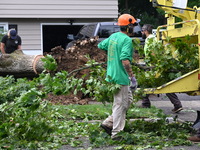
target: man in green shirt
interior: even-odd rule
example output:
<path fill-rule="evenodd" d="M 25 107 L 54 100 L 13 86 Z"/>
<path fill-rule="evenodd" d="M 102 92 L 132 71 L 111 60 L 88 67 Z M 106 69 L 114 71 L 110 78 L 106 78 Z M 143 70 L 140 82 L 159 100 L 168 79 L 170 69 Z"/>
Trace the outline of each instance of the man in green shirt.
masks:
<path fill-rule="evenodd" d="M 108 134 L 110 134 L 112 139 L 114 140 L 118 140 L 119 136 L 116 134 L 123 130 L 125 125 L 126 113 L 132 101 L 132 93 L 130 89 L 130 81 L 134 84 L 132 88 L 134 88 L 136 81 L 134 77 L 134 75 L 132 71 L 131 64 L 133 53 L 133 48 L 132 39 L 128 36 L 132 34 L 133 34 L 134 25 L 136 24 L 136 21 L 134 17 L 128 14 L 122 14 L 118 19 L 118 25 L 120 26 L 121 32 L 118 32 L 113 34 L 108 38 L 99 43 L 98 46 L 99 48 L 104 50 L 107 51 L 107 68 L 106 81 L 121 85 L 119 92 L 114 95 L 114 99 L 112 111 L 112 115 L 107 118 L 101 125 L 101 127 L 105 129 Z"/>

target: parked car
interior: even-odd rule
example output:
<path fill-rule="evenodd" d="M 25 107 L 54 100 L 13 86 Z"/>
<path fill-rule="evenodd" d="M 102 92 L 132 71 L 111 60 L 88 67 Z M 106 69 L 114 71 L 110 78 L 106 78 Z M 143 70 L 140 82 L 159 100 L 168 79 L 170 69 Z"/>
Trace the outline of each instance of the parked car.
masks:
<path fill-rule="evenodd" d="M 95 23 L 89 23 L 83 26 L 80 30 L 76 36 L 72 35 L 74 34 L 69 34 L 68 33 L 67 38 L 72 41 L 68 43 L 66 47 L 66 49 L 74 45 L 75 41 L 79 39 L 83 39 L 92 37 L 99 36 L 98 42 L 99 42 L 107 38 L 113 33 L 118 32 L 120 31 L 120 27 L 117 24 L 117 22 L 97 22 Z M 138 24 L 134 29 L 134 36 L 131 38 L 139 38 L 141 42 L 144 42 L 144 39 L 142 39 L 141 27 L 139 23 Z"/>

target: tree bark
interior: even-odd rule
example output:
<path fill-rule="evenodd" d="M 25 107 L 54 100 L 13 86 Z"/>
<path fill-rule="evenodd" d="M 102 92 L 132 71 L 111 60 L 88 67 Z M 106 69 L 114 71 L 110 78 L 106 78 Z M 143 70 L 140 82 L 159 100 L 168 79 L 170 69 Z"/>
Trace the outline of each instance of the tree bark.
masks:
<path fill-rule="evenodd" d="M 4 54 L 0 55 L 0 76 L 14 75 L 16 77 L 35 77 L 44 70 L 43 63 L 41 60 L 41 58 L 45 57 L 42 55 L 26 55 L 21 51 L 17 50 L 16 52 L 9 54 Z"/>

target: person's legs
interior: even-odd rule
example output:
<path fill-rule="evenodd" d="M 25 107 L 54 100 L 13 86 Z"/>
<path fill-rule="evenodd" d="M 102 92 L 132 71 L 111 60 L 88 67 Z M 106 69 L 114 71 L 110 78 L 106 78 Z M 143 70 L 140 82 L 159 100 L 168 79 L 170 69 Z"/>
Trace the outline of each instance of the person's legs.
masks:
<path fill-rule="evenodd" d="M 170 100 L 173 105 L 174 105 L 174 109 L 172 111 L 176 113 L 182 110 L 183 109 L 182 106 L 181 102 L 178 98 L 178 96 L 174 93 L 167 93 L 166 95 Z"/>
<path fill-rule="evenodd" d="M 102 124 L 112 129 L 113 127 L 113 116 L 111 115 L 105 119 Z"/>
<path fill-rule="evenodd" d="M 113 126 L 113 116 L 112 115 L 110 116 L 104 120 L 102 124 L 101 123 L 101 127 L 106 131 L 107 135 L 108 133 L 111 137 Z"/>
<path fill-rule="evenodd" d="M 112 130 L 112 138 L 114 138 L 118 132 L 122 131 L 124 129 L 125 125 L 126 113 L 133 99 L 132 96 L 132 92 L 130 91 L 128 86 L 122 86 L 120 90 L 117 94 L 114 95 L 114 100 L 112 110 L 112 115 L 105 119 L 101 125 L 101 127 L 105 129 L 106 132 L 110 135 Z"/>
<path fill-rule="evenodd" d="M 197 131 L 197 135 L 196 136 L 192 136 L 187 139 L 193 142 L 200 142 L 200 127 Z"/>
<path fill-rule="evenodd" d="M 196 136 L 200 138 L 200 127 L 197 131 L 197 135 Z"/>
<path fill-rule="evenodd" d="M 151 107 L 151 103 L 149 99 L 149 94 L 145 94 L 147 95 L 143 97 L 142 100 L 142 107 L 146 108 L 150 108 Z"/>
<path fill-rule="evenodd" d="M 114 96 L 114 102 L 112 111 L 114 112 L 112 114 L 113 118 L 113 125 L 112 136 L 110 137 L 114 138 L 116 135 L 118 133 L 124 129 L 125 125 L 126 113 L 131 103 L 133 98 L 132 97 L 132 92 L 129 90 L 129 86 L 122 86 L 121 90 L 115 95 Z"/>

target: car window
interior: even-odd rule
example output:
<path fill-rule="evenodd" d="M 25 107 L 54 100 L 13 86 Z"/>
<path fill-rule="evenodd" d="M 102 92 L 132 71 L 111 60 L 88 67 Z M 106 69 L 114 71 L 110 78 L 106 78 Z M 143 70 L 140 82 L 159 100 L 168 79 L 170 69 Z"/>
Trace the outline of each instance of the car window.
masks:
<path fill-rule="evenodd" d="M 81 39 L 88 38 L 92 37 L 94 35 L 94 31 L 96 27 L 96 25 L 87 25 L 83 26 L 79 33 L 78 33 L 76 37 L 78 38 L 76 39 Z"/>
<path fill-rule="evenodd" d="M 81 39 L 85 38 L 85 33 L 86 35 L 88 26 L 83 26 L 78 34 L 77 33 L 76 39 Z"/>
<path fill-rule="evenodd" d="M 88 25 L 87 32 L 85 33 L 86 37 L 86 38 L 93 37 L 96 26 L 97 25 Z"/>
<path fill-rule="evenodd" d="M 139 23 L 138 25 L 134 27 L 134 37 L 141 37 L 142 35 L 141 31 L 141 27 Z"/>
<path fill-rule="evenodd" d="M 105 38 L 109 37 L 112 33 L 119 32 L 120 31 L 120 27 L 116 25 L 102 25 L 104 26 L 100 26 L 98 34 L 99 38 Z"/>

